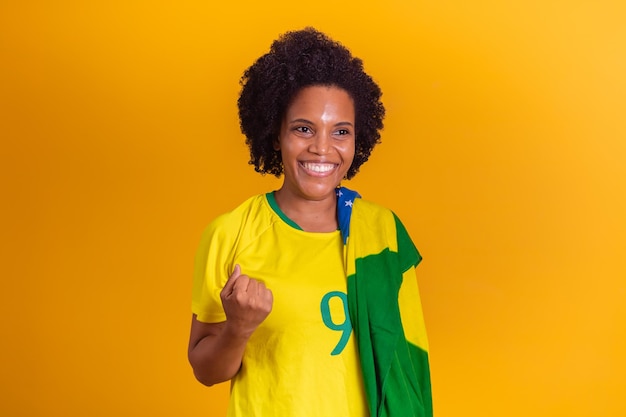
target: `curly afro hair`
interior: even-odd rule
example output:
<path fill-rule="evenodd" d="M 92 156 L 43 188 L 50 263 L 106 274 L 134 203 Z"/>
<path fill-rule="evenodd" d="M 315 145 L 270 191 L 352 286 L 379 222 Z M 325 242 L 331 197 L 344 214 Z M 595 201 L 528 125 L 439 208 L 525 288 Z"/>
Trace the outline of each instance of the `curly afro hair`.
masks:
<path fill-rule="evenodd" d="M 274 143 L 279 134 L 282 120 L 287 109 L 295 96 L 302 88 L 317 85 L 332 85 L 346 90 L 355 103 L 355 127 L 356 139 L 354 160 L 346 175 L 347 180 L 351 178 L 358 172 L 360 167 L 369 157 L 375 145 L 380 142 L 380 131 L 383 127 L 383 121 L 385 110 L 380 98 L 382 93 L 378 85 L 364 72 L 362 60 L 352 56 L 347 48 L 315 29 L 308 27 L 302 30 L 287 32 L 272 44 L 269 52 L 261 57 L 245 71 L 240 81 L 242 87 L 238 103 L 241 132 L 245 135 L 251 158 L 249 162 L 262 174 L 269 173 L 278 177 L 284 172 L 280 151 L 274 150 Z"/>

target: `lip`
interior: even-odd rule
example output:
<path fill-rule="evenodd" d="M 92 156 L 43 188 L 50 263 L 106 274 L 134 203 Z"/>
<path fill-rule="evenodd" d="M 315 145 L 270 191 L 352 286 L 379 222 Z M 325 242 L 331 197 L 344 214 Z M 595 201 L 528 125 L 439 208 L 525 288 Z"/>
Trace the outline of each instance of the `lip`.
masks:
<path fill-rule="evenodd" d="M 332 175 L 338 168 L 340 164 L 328 162 L 312 161 L 299 161 L 298 163 L 299 167 L 303 169 L 308 175 L 318 177 L 324 177 Z"/>

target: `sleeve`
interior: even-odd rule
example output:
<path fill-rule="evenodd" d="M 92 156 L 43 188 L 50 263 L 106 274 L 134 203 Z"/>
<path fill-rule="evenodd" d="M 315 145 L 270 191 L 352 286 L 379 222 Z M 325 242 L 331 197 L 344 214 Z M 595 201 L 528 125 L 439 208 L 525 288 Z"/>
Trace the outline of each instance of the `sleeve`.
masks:
<path fill-rule="evenodd" d="M 234 266 L 233 264 L 235 241 L 233 237 L 237 233 L 229 233 L 228 220 L 228 213 L 217 218 L 207 227 L 202 236 L 195 258 L 192 293 L 192 311 L 200 322 L 214 323 L 225 321 L 226 317 L 221 301 L 220 294 Z"/>

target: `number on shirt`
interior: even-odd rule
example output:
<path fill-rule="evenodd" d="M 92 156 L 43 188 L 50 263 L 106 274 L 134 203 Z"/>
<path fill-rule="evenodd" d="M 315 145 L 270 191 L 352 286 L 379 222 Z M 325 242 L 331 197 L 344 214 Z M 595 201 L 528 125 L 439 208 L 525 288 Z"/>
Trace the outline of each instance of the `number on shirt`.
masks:
<path fill-rule="evenodd" d="M 349 339 L 352 329 L 348 308 L 347 294 L 337 291 L 333 291 L 325 294 L 321 301 L 321 312 L 323 321 L 326 326 L 332 330 L 342 332 L 342 334 L 339 341 L 331 353 L 331 355 L 337 355 L 341 353 L 345 347 Z M 339 298 L 343 307 L 345 320 L 341 323 L 335 323 L 331 315 L 330 304 L 331 300 L 336 297 Z"/>

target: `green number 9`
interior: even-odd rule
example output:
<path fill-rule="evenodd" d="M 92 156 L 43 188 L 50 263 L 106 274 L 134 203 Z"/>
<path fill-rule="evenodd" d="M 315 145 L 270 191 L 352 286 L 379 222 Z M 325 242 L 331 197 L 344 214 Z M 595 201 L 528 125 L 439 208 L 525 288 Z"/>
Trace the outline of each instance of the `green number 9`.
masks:
<path fill-rule="evenodd" d="M 326 326 L 332 330 L 342 332 L 341 338 L 331 353 L 331 355 L 337 355 L 341 353 L 345 347 L 349 339 L 352 329 L 348 308 L 347 298 L 347 294 L 338 291 L 334 291 L 326 294 L 321 301 L 321 312 L 323 321 Z M 330 300 L 335 297 L 337 297 L 341 300 L 344 310 L 345 320 L 341 323 L 335 323 L 332 318 L 330 310 Z"/>

